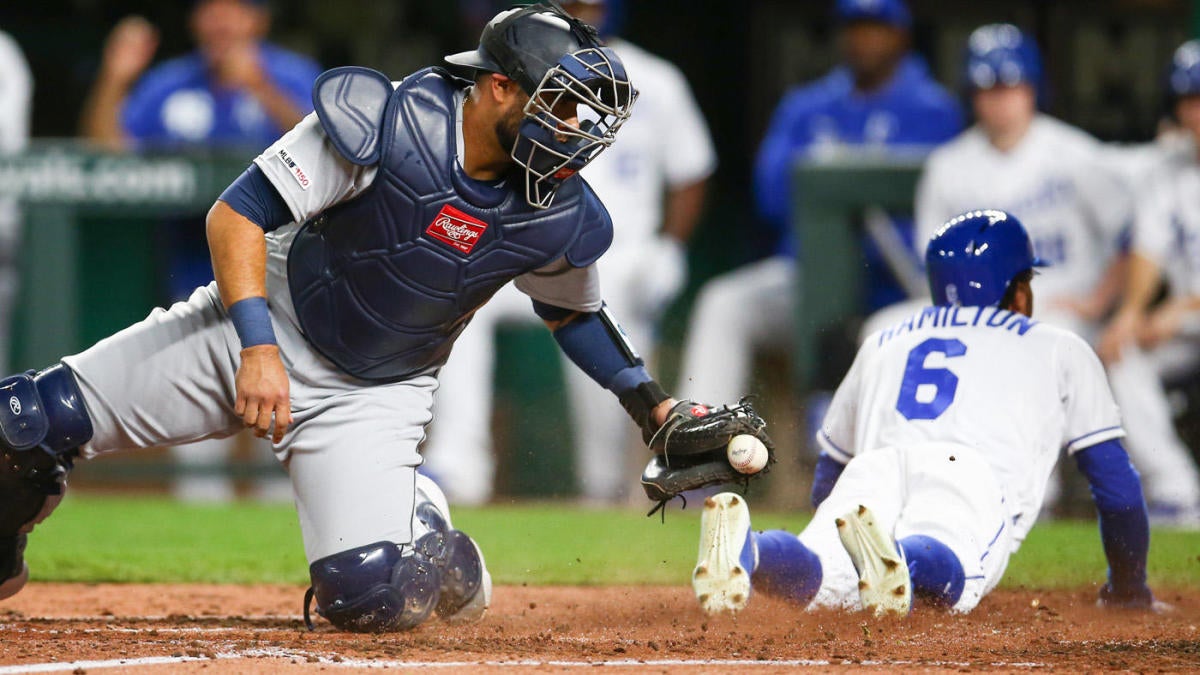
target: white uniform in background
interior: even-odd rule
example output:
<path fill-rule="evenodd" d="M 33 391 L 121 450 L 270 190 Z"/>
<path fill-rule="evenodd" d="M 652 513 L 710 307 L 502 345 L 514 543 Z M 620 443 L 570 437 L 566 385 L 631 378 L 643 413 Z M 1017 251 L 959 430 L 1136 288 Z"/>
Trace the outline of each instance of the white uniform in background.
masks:
<path fill-rule="evenodd" d="M 1116 368 L 1110 368 L 1110 377 L 1130 431 L 1130 453 L 1142 474 L 1152 517 L 1175 514 L 1181 524 L 1200 525 L 1200 478 L 1188 448 L 1174 431 L 1170 406 L 1161 381 L 1194 373 L 1200 362 L 1200 313 L 1192 313 L 1185 321 L 1179 335 L 1147 352 L 1133 346 L 1126 349 Z M 1161 151 L 1157 165 L 1140 184 L 1132 240 L 1133 250 L 1158 264 L 1174 298 L 1200 296 L 1200 191 L 1200 167 L 1193 142 L 1175 143 Z M 1145 442 L 1154 461 L 1142 464 L 1134 428 L 1146 427 Z M 1147 373 L 1155 377 L 1125 377 L 1127 373 Z"/>
<path fill-rule="evenodd" d="M 1133 193 L 1128 176 L 1114 170 L 1112 152 L 1085 132 L 1040 113 L 1017 146 L 1005 154 L 994 147 L 977 125 L 934 152 L 927 162 L 916 195 L 916 239 L 920 253 L 939 225 L 958 213 L 975 208 L 1001 209 L 1017 215 L 1028 230 L 1038 256 L 1051 266 L 1038 269 L 1036 313 L 1042 319 L 1092 341 L 1101 327 L 1067 308 L 1065 302 L 1081 302 L 1092 295 L 1119 249 L 1121 238 L 1133 219 Z M 1200 497 L 1200 486 L 1188 452 L 1175 435 L 1168 411 L 1144 412 L 1146 392 L 1162 388 L 1156 372 L 1134 357 L 1110 366 L 1109 375 L 1114 396 L 1124 412 L 1129 456 L 1142 475 L 1148 501 L 1176 503 L 1181 498 L 1189 503 Z M 864 335 L 893 323 L 927 302 L 922 299 L 884 309 L 867 320 Z M 1056 502 L 1059 485 L 1052 481 L 1047 503 Z"/>
<path fill-rule="evenodd" d="M 31 72 L 19 46 L 8 34 L 0 32 L 0 154 L 16 154 L 25 150 L 29 142 L 33 83 Z M 0 369 L 7 373 L 11 347 L 10 332 L 11 311 L 16 297 L 20 271 L 16 263 L 20 246 L 22 218 L 17 199 L 0 199 Z"/>
<path fill-rule="evenodd" d="M 673 239 L 660 235 L 666 191 L 705 180 L 715 169 L 716 157 L 709 132 L 684 76 L 674 65 L 626 41 L 614 39 L 608 43 L 618 53 L 641 94 L 617 141 L 581 172 L 608 210 L 614 223 L 614 243 L 598 263 L 604 282 L 604 298 L 633 342 L 651 356 L 656 346 L 655 326 L 667 304 L 680 292 L 686 280 L 685 247 Z M 424 451 L 426 470 L 440 482 L 452 503 L 480 504 L 491 499 L 496 468 L 491 430 L 496 327 L 510 321 L 542 324 L 532 310 L 528 297 L 507 286 L 478 312 L 455 344 L 452 355 L 440 374 L 433 423 Z M 571 403 L 577 473 L 584 498 L 606 501 L 618 499 L 631 483 L 623 462 L 614 462 L 614 450 L 629 446 L 634 428 L 614 397 L 576 368 L 567 365 L 564 369 Z"/>
<path fill-rule="evenodd" d="M 823 576 L 814 606 L 853 607 L 858 604 L 857 575 L 832 520 L 868 502 L 878 523 L 898 540 L 916 532 L 934 537 L 950 548 L 962 564 L 967 584 L 954 610 L 969 611 L 1000 581 L 1010 555 L 1016 551 L 1036 520 L 1060 450 L 1070 454 L 1123 435 L 1119 412 L 1107 387 L 1101 363 L 1086 343 L 1073 333 L 997 307 L 929 307 L 866 339 L 833 400 L 817 438 L 825 453 L 843 464 L 852 460 L 799 539 L 820 557 Z"/>

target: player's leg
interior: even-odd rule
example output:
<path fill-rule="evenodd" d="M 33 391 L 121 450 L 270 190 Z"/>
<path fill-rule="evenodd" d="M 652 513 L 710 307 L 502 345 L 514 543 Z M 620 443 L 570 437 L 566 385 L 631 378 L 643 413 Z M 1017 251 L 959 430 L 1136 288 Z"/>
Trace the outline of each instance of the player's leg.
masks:
<path fill-rule="evenodd" d="M 58 505 L 66 486 L 66 476 L 76 456 L 91 457 L 107 451 L 185 441 L 233 431 L 241 425 L 231 409 L 236 335 L 224 326 L 215 290 L 199 289 L 187 303 L 178 303 L 169 310 L 156 309 L 147 319 L 50 368 L 4 379 L 2 386 L 8 399 L 0 425 L 4 438 L 0 445 L 5 460 L 0 465 L 0 515 L 0 574 L 16 579 L 24 568 L 21 556 L 26 534 Z M 6 593 L 19 591 L 19 584 L 8 584 Z"/>
<path fill-rule="evenodd" d="M 948 444 L 930 444 L 904 448 L 903 474 L 906 498 L 894 531 L 907 561 L 915 597 L 923 603 L 960 612 L 971 611 L 986 593 L 998 584 L 1005 568 L 1012 549 L 1011 518 L 1005 506 L 1002 492 L 989 464 L 972 449 Z"/>
<path fill-rule="evenodd" d="M 325 388 L 294 387 L 295 422 L 280 453 L 292 479 L 312 584 L 309 597 L 315 598 L 318 611 L 340 629 L 373 632 L 408 629 L 420 624 L 436 611 L 445 619 L 474 618 L 486 607 L 489 586 L 479 550 L 466 535 L 452 529 L 444 496 L 431 481 L 419 478 L 415 468 L 421 463 L 417 448 L 429 419 L 435 380 L 425 375 L 401 383 L 348 389 L 331 396 Z"/>
<path fill-rule="evenodd" d="M 707 498 L 702 512 L 698 559 L 692 575 L 693 590 L 702 609 L 707 614 L 735 613 L 747 607 L 753 590 L 789 600 L 803 606 L 809 603 L 820 585 L 822 573 L 819 558 L 791 533 L 780 530 L 752 532 L 749 508 L 743 496 L 726 492 Z"/>
<path fill-rule="evenodd" d="M 684 353 L 679 390 L 685 397 L 704 402 L 734 401 L 746 392 L 755 349 L 767 345 L 790 346 L 791 326 L 794 319 L 795 286 L 796 280 L 794 260 L 782 257 L 773 257 L 738 269 L 711 280 L 702 288 L 692 312 Z"/>
<path fill-rule="evenodd" d="M 895 556 L 894 527 L 900 513 L 902 491 L 899 452 L 892 448 L 883 448 L 858 456 L 848 463 L 829 495 L 819 506 L 809 524 L 799 536 L 799 541 L 818 557 L 821 568 L 821 580 L 811 605 L 817 607 L 877 610 L 905 613 L 908 608 L 897 605 L 890 593 L 905 582 L 905 570 L 889 566 L 886 562 Z"/>

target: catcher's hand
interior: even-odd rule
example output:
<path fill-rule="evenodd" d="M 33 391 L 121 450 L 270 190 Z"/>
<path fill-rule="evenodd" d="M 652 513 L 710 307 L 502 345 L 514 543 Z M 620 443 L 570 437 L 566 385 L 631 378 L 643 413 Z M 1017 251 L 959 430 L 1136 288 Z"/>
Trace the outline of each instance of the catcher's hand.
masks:
<path fill-rule="evenodd" d="M 646 439 L 648 445 L 656 454 L 647 465 L 641 481 L 648 498 L 662 504 L 686 491 L 712 485 L 747 481 L 763 474 L 775 460 L 773 443 L 765 431 L 766 423 L 754 410 L 747 399 L 743 398 L 737 405 L 714 408 L 690 401 L 681 401 L 672 408 L 664 424 Z M 726 449 L 731 438 L 744 434 L 753 435 L 767 447 L 769 458 L 765 468 L 753 474 L 741 474 L 730 465 Z"/>

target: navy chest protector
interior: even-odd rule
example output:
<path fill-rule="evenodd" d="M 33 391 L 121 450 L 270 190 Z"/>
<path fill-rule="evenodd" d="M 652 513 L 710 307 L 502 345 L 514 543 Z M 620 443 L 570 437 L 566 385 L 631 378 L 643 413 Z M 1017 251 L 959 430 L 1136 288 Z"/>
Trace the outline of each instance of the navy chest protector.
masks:
<path fill-rule="evenodd" d="M 418 71 L 395 88 L 383 74 L 365 68 L 349 67 L 327 71 L 316 82 L 313 101 L 322 126 L 337 150 L 351 163 L 379 168 L 372 185 L 355 199 L 332 207 L 302 225 L 287 258 L 290 290 L 302 331 L 314 347 L 346 372 L 364 379 L 393 382 L 440 366 L 476 309 L 513 278 L 564 257 L 573 267 L 584 267 L 597 260 L 612 241 L 612 222 L 598 199 L 582 179 L 564 181 L 550 209 L 534 209 L 525 201 L 519 177 L 496 187 L 467 177 L 456 160 L 455 94 L 463 84 L 437 68 Z"/>

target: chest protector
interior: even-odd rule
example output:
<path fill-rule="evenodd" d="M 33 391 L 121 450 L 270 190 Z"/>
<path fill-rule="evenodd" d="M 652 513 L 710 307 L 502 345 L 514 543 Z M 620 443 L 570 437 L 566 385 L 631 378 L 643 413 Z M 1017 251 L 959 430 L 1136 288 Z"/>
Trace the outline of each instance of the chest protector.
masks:
<path fill-rule="evenodd" d="M 396 381 L 443 365 L 454 341 L 478 308 L 511 279 L 564 257 L 574 267 L 584 267 L 594 262 L 612 242 L 612 224 L 607 212 L 582 178 L 564 181 L 549 209 L 535 209 L 526 202 L 517 176 L 496 187 L 468 178 L 456 160 L 456 93 L 464 83 L 433 67 L 410 75 L 396 89 L 382 73 L 354 67 L 330 70 L 317 79 L 313 100 L 324 131 L 339 153 L 354 164 L 379 167 L 372 185 L 353 199 L 330 208 L 303 224 L 288 255 L 289 287 L 300 325 L 311 345 L 349 374 L 368 380 Z"/>

